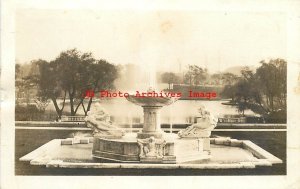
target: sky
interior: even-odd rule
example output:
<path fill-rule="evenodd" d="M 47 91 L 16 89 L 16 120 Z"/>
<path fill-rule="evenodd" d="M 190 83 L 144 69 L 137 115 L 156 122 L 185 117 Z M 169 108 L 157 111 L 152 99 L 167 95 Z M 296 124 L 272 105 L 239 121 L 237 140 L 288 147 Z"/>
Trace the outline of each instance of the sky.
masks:
<path fill-rule="evenodd" d="M 218 72 L 234 66 L 259 66 L 259 60 L 274 58 L 286 58 L 286 44 L 287 40 L 286 27 L 286 15 L 279 12 L 256 12 L 192 11 L 170 11 L 162 10 L 158 11 L 82 10 L 78 9 L 66 10 L 19 9 L 16 14 L 16 61 L 21 64 L 36 59 L 54 60 L 60 52 L 74 47 L 83 52 L 91 51 L 96 59 L 104 59 L 115 64 L 138 64 L 146 70 L 152 69 L 162 71 L 181 71 L 189 64 L 195 64 L 206 68 L 211 72 Z"/>

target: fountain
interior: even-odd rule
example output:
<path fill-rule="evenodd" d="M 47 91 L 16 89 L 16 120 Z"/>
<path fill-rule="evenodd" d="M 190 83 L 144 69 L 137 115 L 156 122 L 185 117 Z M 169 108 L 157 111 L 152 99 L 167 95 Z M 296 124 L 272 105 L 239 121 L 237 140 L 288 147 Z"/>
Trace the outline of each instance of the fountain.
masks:
<path fill-rule="evenodd" d="M 137 133 L 125 133 L 123 136 L 121 131 L 117 131 L 114 127 L 109 126 L 108 129 L 113 128 L 109 136 L 107 133 L 107 129 L 102 127 L 105 125 L 101 119 L 92 119 L 88 117 L 96 117 L 100 115 L 100 112 L 92 113 L 87 117 L 87 125 L 101 125 L 101 127 L 94 127 L 94 133 L 93 156 L 94 158 L 105 159 L 122 162 L 139 162 L 162 163 L 177 163 L 197 161 L 206 160 L 210 158 L 210 139 L 209 141 L 210 132 L 216 125 L 216 121 L 212 122 L 211 121 L 216 119 L 211 119 L 205 115 L 209 114 L 205 111 L 206 114 L 202 114 L 198 119 L 199 123 L 191 126 L 184 130 L 183 130 L 177 135 L 173 133 L 164 133 L 161 128 L 160 117 L 160 109 L 177 101 L 177 98 L 169 97 L 140 97 L 133 95 L 128 95 L 127 100 L 143 108 L 144 118 L 143 128 L 141 132 Z M 152 92 L 153 88 L 149 88 L 148 92 Z"/>
<path fill-rule="evenodd" d="M 125 98 L 130 102 L 143 108 L 144 116 L 144 121 L 142 130 L 137 133 L 126 133 L 119 127 L 114 125 L 110 122 L 109 117 L 97 102 L 93 111 L 89 112 L 86 121 L 87 127 L 91 128 L 93 132 L 93 137 L 76 137 L 64 139 L 55 139 L 51 141 L 30 153 L 20 158 L 20 161 L 29 161 L 33 165 L 46 165 L 46 167 L 75 168 L 101 168 L 118 169 L 122 168 L 139 169 L 157 168 L 162 169 L 241 169 L 249 169 L 258 166 L 270 166 L 274 164 L 282 163 L 282 161 L 253 143 L 247 140 L 239 140 L 228 138 L 210 138 L 211 132 L 217 125 L 217 119 L 209 112 L 200 107 L 195 123 L 181 130 L 177 133 L 164 133 L 161 128 L 160 117 L 160 110 L 164 107 L 176 102 L 177 99 L 173 97 L 142 97 L 130 95 Z M 152 73 L 151 78 L 150 86 L 154 86 L 154 77 Z M 148 92 L 152 92 L 154 89 L 150 87 Z"/>
<path fill-rule="evenodd" d="M 221 169 L 252 169 L 258 166 L 264 166 L 268 167 L 274 164 L 279 164 L 283 161 L 248 140 L 239 140 L 228 138 L 210 138 L 211 132 L 216 125 L 216 119 L 207 111 L 202 108 L 199 111 L 197 122 L 186 128 L 179 131 L 178 134 L 170 133 L 164 133 L 160 127 L 160 123 L 159 110 L 165 106 L 174 103 L 177 99 L 167 98 L 148 97 L 142 98 L 133 96 L 129 96 L 127 99 L 137 105 L 141 106 L 144 110 L 144 122 L 142 131 L 138 133 L 127 133 L 110 122 L 107 115 L 101 110 L 100 106 L 96 104 L 96 108 L 86 118 L 87 126 L 93 130 L 93 137 L 83 136 L 64 139 L 54 139 L 28 154 L 20 158 L 20 161 L 29 161 L 31 165 L 43 165 L 54 168 L 75 168 L 134 169 Z"/>

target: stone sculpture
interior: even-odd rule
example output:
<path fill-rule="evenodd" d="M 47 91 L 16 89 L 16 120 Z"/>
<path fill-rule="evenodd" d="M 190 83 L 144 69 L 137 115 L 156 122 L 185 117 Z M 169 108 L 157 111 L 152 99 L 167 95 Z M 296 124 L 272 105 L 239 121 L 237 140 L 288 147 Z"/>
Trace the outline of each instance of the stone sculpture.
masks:
<path fill-rule="evenodd" d="M 102 109 L 99 103 L 95 103 L 93 111 L 89 111 L 86 118 L 85 119 L 87 126 L 93 130 L 93 135 L 95 136 L 99 136 L 103 138 L 121 138 L 123 135 L 124 137 L 125 132 L 116 126 L 112 124 L 112 123 L 110 120 L 110 116 L 106 113 L 105 112 L 103 108 Z"/>
<path fill-rule="evenodd" d="M 206 138 L 210 136 L 211 135 L 211 131 L 216 127 L 217 123 L 217 118 L 210 114 L 211 113 L 203 108 L 200 108 L 199 111 L 199 115 L 197 118 L 197 123 L 194 124 L 190 126 L 185 129 L 178 132 L 178 136 L 181 138 Z"/>
<path fill-rule="evenodd" d="M 140 148 L 140 155 L 139 153 L 140 158 L 162 158 L 164 155 L 164 148 L 166 144 L 166 141 L 162 139 L 155 139 L 152 135 L 152 137 L 145 139 L 138 139 L 137 141 Z"/>

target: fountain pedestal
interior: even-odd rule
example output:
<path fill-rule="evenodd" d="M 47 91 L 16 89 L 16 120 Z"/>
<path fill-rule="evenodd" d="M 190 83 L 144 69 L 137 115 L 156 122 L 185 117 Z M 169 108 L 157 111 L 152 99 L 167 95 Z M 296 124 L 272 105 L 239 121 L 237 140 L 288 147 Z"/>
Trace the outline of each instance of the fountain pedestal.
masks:
<path fill-rule="evenodd" d="M 144 122 L 142 132 L 138 133 L 137 138 L 140 139 L 144 139 L 152 137 L 159 139 L 163 138 L 164 133 L 161 129 L 160 122 L 160 109 L 165 106 L 169 105 L 175 102 L 176 99 L 174 99 L 166 97 L 137 97 L 133 95 L 128 95 L 127 100 L 137 105 L 142 107 L 144 112 Z"/>
<path fill-rule="evenodd" d="M 141 132 L 137 134 L 137 138 L 142 139 L 148 138 L 152 136 L 159 139 L 163 137 L 163 133 L 165 133 L 161 130 L 160 123 L 160 109 L 163 107 L 159 106 L 143 106 L 144 114 L 144 123 L 143 127 L 142 132 Z"/>

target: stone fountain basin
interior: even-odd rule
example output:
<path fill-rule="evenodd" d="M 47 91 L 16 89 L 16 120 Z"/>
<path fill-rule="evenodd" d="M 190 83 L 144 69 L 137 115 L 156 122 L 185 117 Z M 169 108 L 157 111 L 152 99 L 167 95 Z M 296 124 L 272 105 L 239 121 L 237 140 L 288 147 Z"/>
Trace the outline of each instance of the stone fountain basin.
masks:
<path fill-rule="evenodd" d="M 20 158 L 20 161 L 25 161 L 30 162 L 31 165 L 40 165 L 48 167 L 67 168 L 112 168 L 149 169 L 153 168 L 164 169 L 252 169 L 261 166 L 272 166 L 272 164 L 278 164 L 283 162 L 281 160 L 248 140 L 240 140 L 224 138 L 220 138 L 210 139 L 211 147 L 211 158 L 208 160 L 203 162 L 185 163 L 167 164 L 143 163 L 134 163 L 114 162 L 98 159 L 92 157 L 93 138 L 85 138 L 75 139 L 70 138 L 68 139 L 54 139 L 26 155 Z M 131 140 L 131 136 L 127 139 Z"/>
<path fill-rule="evenodd" d="M 130 96 L 126 97 L 127 100 L 137 105 L 142 106 L 164 106 L 169 105 L 175 102 L 178 98 L 172 97 L 138 97 L 134 95 L 128 95 Z"/>

